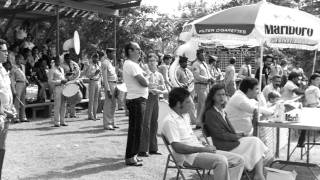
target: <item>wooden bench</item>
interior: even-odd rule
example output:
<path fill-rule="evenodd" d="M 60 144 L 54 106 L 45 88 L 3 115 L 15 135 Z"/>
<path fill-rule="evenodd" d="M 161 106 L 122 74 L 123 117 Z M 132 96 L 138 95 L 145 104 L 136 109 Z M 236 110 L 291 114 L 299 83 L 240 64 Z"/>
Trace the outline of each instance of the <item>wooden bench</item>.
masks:
<path fill-rule="evenodd" d="M 46 108 L 48 108 L 48 116 L 46 117 L 50 117 L 51 115 L 52 110 L 54 103 L 55 102 L 44 102 L 42 103 L 38 103 L 26 104 L 25 108 L 28 109 L 26 108 L 31 108 L 32 110 L 32 119 L 35 119 L 36 117 L 36 113 L 38 110 L 42 110 Z"/>

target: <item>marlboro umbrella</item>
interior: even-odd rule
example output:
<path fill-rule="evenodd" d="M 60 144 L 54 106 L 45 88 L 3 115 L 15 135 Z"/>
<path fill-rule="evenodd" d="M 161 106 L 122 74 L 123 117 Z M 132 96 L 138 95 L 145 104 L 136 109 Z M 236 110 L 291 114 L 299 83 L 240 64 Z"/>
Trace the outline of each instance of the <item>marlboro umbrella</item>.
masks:
<path fill-rule="evenodd" d="M 310 50 L 314 50 L 316 49 L 320 39 L 320 22 L 319 18 L 300 10 L 276 5 L 267 2 L 264 0 L 256 4 L 234 7 L 209 15 L 194 21 L 184 26 L 183 31 L 180 35 L 180 40 L 187 41 L 192 39 L 198 41 L 198 42 L 209 43 L 217 42 L 227 47 L 233 47 L 245 45 L 252 46 L 259 46 L 264 43 L 271 47 L 286 48 L 292 48 Z"/>

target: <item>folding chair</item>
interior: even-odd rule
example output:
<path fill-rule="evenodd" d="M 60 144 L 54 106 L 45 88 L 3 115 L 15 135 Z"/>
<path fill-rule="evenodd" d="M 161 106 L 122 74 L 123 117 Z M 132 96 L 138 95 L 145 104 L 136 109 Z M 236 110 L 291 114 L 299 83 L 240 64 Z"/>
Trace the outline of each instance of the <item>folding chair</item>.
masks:
<path fill-rule="evenodd" d="M 206 125 L 203 125 L 202 134 L 207 144 L 212 145 L 214 145 L 212 141 L 211 144 L 208 138 L 211 137 L 208 132 Z M 251 178 L 250 178 L 248 170 L 246 170 L 245 168 L 244 173 L 246 176 L 248 180 L 251 180 Z M 210 174 L 210 171 L 207 173 Z"/>
<path fill-rule="evenodd" d="M 173 155 L 173 150 L 171 150 L 170 145 L 165 136 L 163 135 L 161 135 L 161 136 L 166 147 L 169 153 L 167 159 L 165 170 L 164 174 L 163 179 L 164 180 L 166 179 L 167 171 L 169 168 L 173 169 L 177 169 L 177 173 L 176 180 L 178 180 L 180 175 L 181 175 L 182 179 L 185 180 L 186 180 L 186 178 L 182 171 L 183 169 L 188 170 L 195 170 L 199 176 L 201 180 L 203 180 L 205 175 L 205 169 L 200 168 L 188 167 L 183 166 L 178 164 L 176 160 Z M 199 172 L 202 171 L 202 174 Z M 172 164 L 174 165 L 170 165 L 170 163 Z"/>

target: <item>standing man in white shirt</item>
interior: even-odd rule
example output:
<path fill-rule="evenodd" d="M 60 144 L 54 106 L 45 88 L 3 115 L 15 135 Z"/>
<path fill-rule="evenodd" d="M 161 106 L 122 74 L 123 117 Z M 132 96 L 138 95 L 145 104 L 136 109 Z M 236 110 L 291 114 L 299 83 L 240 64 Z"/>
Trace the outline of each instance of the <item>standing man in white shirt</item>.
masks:
<path fill-rule="evenodd" d="M 254 78 L 247 78 L 243 79 L 238 89 L 235 93 L 230 99 L 227 104 L 225 110 L 230 121 L 236 132 L 237 133 L 243 133 L 247 136 L 252 135 L 253 131 L 253 127 L 252 123 L 253 113 L 255 109 L 258 109 L 258 102 L 254 100 L 257 99 L 258 93 L 258 80 Z M 271 115 L 273 114 L 273 110 L 260 106 L 260 112 L 263 114 L 267 115 Z"/>
<path fill-rule="evenodd" d="M 90 80 L 89 85 L 89 96 L 88 115 L 88 119 L 91 120 L 98 120 L 96 115 L 97 113 L 98 103 L 101 86 L 101 64 L 99 61 L 99 56 L 97 53 L 92 56 L 92 64 L 91 62 L 87 71 L 87 76 L 89 79 Z"/>
<path fill-rule="evenodd" d="M 126 165 L 133 166 L 142 166 L 142 160 L 137 158 L 137 154 L 139 153 L 140 140 L 141 136 L 142 124 L 145 112 L 146 104 L 146 100 L 148 97 L 148 89 L 149 81 L 148 83 L 147 73 L 143 71 L 139 64 L 139 60 L 141 53 L 141 49 L 139 45 L 135 42 L 129 42 L 125 47 L 125 53 L 128 59 L 124 62 L 123 69 L 123 73 L 124 83 L 126 84 L 127 88 L 126 104 L 129 112 L 129 123 L 127 143 L 125 159 Z"/>
<path fill-rule="evenodd" d="M 68 126 L 65 122 L 66 104 L 66 97 L 63 96 L 62 92 L 64 87 L 67 82 L 66 78 L 65 77 L 64 70 L 60 65 L 60 59 L 58 56 L 55 60 L 55 65 L 50 69 L 49 74 L 49 79 L 48 77 L 49 83 L 51 83 L 54 87 L 54 126 L 57 127 L 64 126 Z"/>
<path fill-rule="evenodd" d="M 173 88 L 169 94 L 169 105 L 171 109 L 160 125 L 160 130 L 172 147 L 173 151 L 173 155 L 179 165 L 191 166 L 196 168 L 213 169 L 214 179 L 221 180 L 240 180 L 244 166 L 244 160 L 242 156 L 237 154 L 219 150 L 217 150 L 215 146 L 207 145 L 202 144 L 192 130 L 188 113 L 192 105 L 192 100 L 190 97 L 190 92 L 184 88 Z"/>
<path fill-rule="evenodd" d="M 244 58 L 245 64 L 242 65 L 238 73 L 238 78 L 243 79 L 247 77 L 251 77 L 252 76 L 251 73 L 252 68 L 251 67 L 251 57 L 248 56 Z"/>
<path fill-rule="evenodd" d="M 204 105 L 205 100 L 209 91 L 209 87 L 210 83 L 213 83 L 214 81 L 210 73 L 209 67 L 208 66 L 205 61 L 205 53 L 204 49 L 198 49 L 197 52 L 197 60 L 193 63 L 192 68 L 193 73 L 195 81 L 195 92 L 197 95 L 197 116 L 196 129 L 202 128 L 201 127 L 201 117 L 200 119 L 201 110 Z"/>
<path fill-rule="evenodd" d="M 119 127 L 115 125 L 114 119 L 114 116 L 116 108 L 116 97 L 115 95 L 117 83 L 117 75 L 114 64 L 113 63 L 115 60 L 116 50 L 113 48 L 107 48 L 106 51 L 106 56 L 102 57 L 101 67 L 103 80 L 104 89 L 105 93 L 105 97 L 103 111 L 103 123 L 104 129 L 109 130 L 113 130 Z"/>
<path fill-rule="evenodd" d="M 9 118 L 14 118 L 15 110 L 13 106 L 13 100 L 11 88 L 11 84 L 9 74 L 5 69 L 2 64 L 2 63 L 6 62 L 8 57 L 8 52 L 6 40 L 0 39 L 0 107 L 0 159 L 0 178 L 1 180 L 1 175 L 2 169 L 5 153 L 5 147 L 7 134 L 10 122 Z"/>
<path fill-rule="evenodd" d="M 235 67 L 234 65 L 236 61 L 236 59 L 237 58 L 233 57 L 229 60 L 229 66 L 226 67 L 225 74 L 225 84 L 227 96 L 231 97 L 235 92 L 236 90 L 236 76 Z"/>
<path fill-rule="evenodd" d="M 304 91 L 303 90 L 299 88 L 299 86 L 301 82 L 302 77 L 301 74 L 298 73 L 293 71 L 293 72 L 290 73 L 288 77 L 288 80 L 284 87 L 283 87 L 281 95 L 282 99 L 287 100 L 291 100 L 295 98 L 299 95 L 303 95 L 304 93 Z"/>

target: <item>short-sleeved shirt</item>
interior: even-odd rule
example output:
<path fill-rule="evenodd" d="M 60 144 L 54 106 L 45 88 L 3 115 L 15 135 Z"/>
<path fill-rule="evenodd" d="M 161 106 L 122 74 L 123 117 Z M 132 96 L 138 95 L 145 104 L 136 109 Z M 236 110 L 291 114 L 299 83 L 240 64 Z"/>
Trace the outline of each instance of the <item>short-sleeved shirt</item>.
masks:
<path fill-rule="evenodd" d="M 0 97 L 1 105 L 5 108 L 10 108 L 12 105 L 13 100 L 12 98 L 11 83 L 10 79 L 9 74 L 2 65 L 0 62 Z"/>
<path fill-rule="evenodd" d="M 199 82 L 202 83 L 207 83 L 208 79 L 212 78 L 211 77 L 211 73 L 210 75 L 209 69 L 206 63 L 207 62 L 202 62 L 199 60 L 198 60 L 194 62 L 192 66 L 193 76 L 194 74 L 195 83 Z"/>
<path fill-rule="evenodd" d="M 273 84 L 271 83 L 268 84 L 268 85 L 264 87 L 263 92 L 263 94 L 266 100 L 268 100 L 268 94 L 271 92 L 275 92 L 279 93 L 280 96 L 280 88 L 278 87 L 279 88 L 274 88 Z"/>
<path fill-rule="evenodd" d="M 313 85 L 310 85 L 305 91 L 305 103 L 307 106 L 311 106 L 315 107 L 319 105 L 320 101 L 319 102 L 320 94 L 320 89 L 317 87 Z"/>
<path fill-rule="evenodd" d="M 281 95 L 282 98 L 286 100 L 289 100 L 294 98 L 298 96 L 292 91 L 295 89 L 300 88 L 290 80 L 289 79 L 283 88 L 283 91 Z"/>
<path fill-rule="evenodd" d="M 176 76 L 178 81 L 179 82 L 183 84 L 187 84 L 193 80 L 194 78 L 192 73 L 189 69 L 185 68 L 186 69 L 179 67 L 176 72 Z"/>
<path fill-rule="evenodd" d="M 127 90 L 128 91 L 127 94 L 126 99 L 135 99 L 141 97 L 148 98 L 148 88 L 141 85 L 135 77 L 138 75 L 143 75 L 143 71 L 139 65 L 139 64 L 131 60 L 127 59 L 124 63 L 123 68 L 123 73 L 124 83 L 126 84 Z"/>
<path fill-rule="evenodd" d="M 164 119 L 161 126 L 160 125 L 161 130 L 160 132 L 164 135 L 170 144 L 174 143 L 172 142 L 177 142 L 185 144 L 191 146 L 203 147 L 203 146 L 199 141 L 193 131 L 190 125 L 190 118 L 188 114 L 181 116 L 172 110 L 170 110 L 168 114 Z M 174 151 L 173 150 L 173 154 L 176 159 L 178 164 L 182 166 L 185 161 L 189 164 L 193 164 L 193 162 L 198 153 L 186 154 L 181 154 Z"/>

